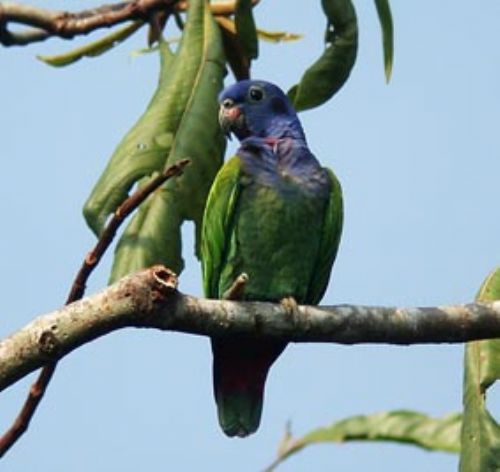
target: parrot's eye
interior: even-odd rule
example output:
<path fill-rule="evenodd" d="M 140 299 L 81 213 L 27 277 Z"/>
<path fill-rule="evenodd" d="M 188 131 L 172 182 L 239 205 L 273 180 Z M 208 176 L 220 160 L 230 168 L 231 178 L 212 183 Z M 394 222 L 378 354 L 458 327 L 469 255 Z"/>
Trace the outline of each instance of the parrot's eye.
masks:
<path fill-rule="evenodd" d="M 262 100 L 264 96 L 264 92 L 261 88 L 256 86 L 252 86 L 249 90 L 249 97 L 251 101 L 256 102 L 260 101 Z"/>

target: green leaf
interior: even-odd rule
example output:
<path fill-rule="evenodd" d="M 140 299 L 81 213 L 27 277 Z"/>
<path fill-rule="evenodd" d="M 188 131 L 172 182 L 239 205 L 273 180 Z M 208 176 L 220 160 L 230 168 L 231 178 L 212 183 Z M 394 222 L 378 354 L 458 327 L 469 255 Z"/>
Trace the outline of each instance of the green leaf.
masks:
<path fill-rule="evenodd" d="M 79 60 L 84 57 L 93 57 L 98 56 L 115 47 L 129 37 L 141 27 L 145 24 L 141 21 L 136 21 L 122 28 L 118 29 L 110 34 L 103 37 L 98 40 L 59 55 L 47 56 L 41 55 L 35 56 L 40 60 L 54 67 L 61 67 L 69 65 Z"/>
<path fill-rule="evenodd" d="M 500 427 L 488 410 L 486 404 L 487 389 L 500 377 L 500 340 L 473 341 L 466 345 L 464 362 L 465 366 L 463 399 L 464 405 L 464 416 L 462 434 L 462 452 L 460 460 L 460 472 L 487 472 L 500 470 Z M 496 268 L 487 278 L 481 287 L 477 296 L 477 301 L 490 301 L 500 299 L 500 268 Z"/>
<path fill-rule="evenodd" d="M 194 220 L 198 237 L 206 197 L 212 181 L 221 164 L 225 146 L 225 141 L 217 121 L 218 109 L 217 96 L 221 88 L 224 71 L 224 59 L 219 31 L 204 0 L 192 0 L 190 4 L 187 20 L 180 45 L 175 55 L 170 50 L 167 44 L 161 40 L 160 47 L 161 66 L 159 85 L 147 109 L 119 144 L 84 207 L 84 214 L 88 224 L 97 235 L 101 233 L 108 218 L 127 197 L 132 186 L 143 178 L 161 170 L 180 159 L 189 158 L 192 162 L 185 170 L 182 176 L 169 180 L 143 203 L 143 207 L 133 218 L 117 246 L 111 279 L 114 280 L 141 267 L 157 263 L 164 263 L 179 274 L 183 266 L 180 247 L 180 226 L 183 220 Z"/>
<path fill-rule="evenodd" d="M 288 95 L 297 111 L 309 109 L 321 105 L 339 91 L 348 78 L 356 60 L 358 40 L 357 20 L 355 11 L 351 0 L 322 0 L 322 6 L 328 21 L 325 41 L 327 46 L 321 57 L 310 67 L 306 70 L 299 83 L 289 90 Z"/>
<path fill-rule="evenodd" d="M 221 29 L 225 52 L 226 59 L 234 75 L 237 80 L 244 80 L 250 78 L 250 68 L 251 62 L 248 56 L 243 49 L 241 42 L 236 33 L 236 26 L 234 21 L 225 16 L 216 16 L 215 18 Z M 257 29 L 257 34 L 259 38 L 269 42 L 277 43 L 283 41 L 293 41 L 301 38 L 302 36 L 297 34 L 285 32 L 274 32 Z"/>
<path fill-rule="evenodd" d="M 256 29 L 258 38 L 268 42 L 275 43 L 293 41 L 299 40 L 303 38 L 303 35 L 284 31 L 272 31 L 260 29 Z M 219 25 L 224 28 L 231 33 L 236 34 L 236 25 L 232 19 L 225 17 L 219 16 L 215 18 Z"/>
<path fill-rule="evenodd" d="M 436 419 L 417 412 L 402 410 L 387 412 L 364 416 L 355 416 L 334 423 L 328 427 L 316 429 L 302 437 L 294 439 L 287 433 L 279 449 L 278 458 L 265 470 L 269 472 L 286 459 L 304 448 L 313 444 L 324 443 L 342 443 L 348 441 L 379 441 L 411 444 L 427 450 L 452 452 L 457 453 L 460 448 L 460 437 L 461 415 L 457 413 Z"/>
<path fill-rule="evenodd" d="M 256 26 L 253 14 L 252 1 L 250 0 L 237 0 L 236 4 L 235 15 L 236 34 L 246 56 L 250 59 L 256 59 L 258 56 L 258 39 Z"/>
<path fill-rule="evenodd" d="M 384 66 L 386 81 L 389 82 L 392 74 L 393 58 L 394 45 L 393 44 L 393 23 L 389 0 L 375 0 L 375 3 L 382 31 L 384 59 Z"/>
<path fill-rule="evenodd" d="M 214 17 L 220 27 L 226 60 L 237 81 L 248 79 L 250 76 L 250 68 L 251 62 L 249 58 L 244 52 L 240 41 L 236 33 L 236 27 L 234 21 L 224 16 L 218 16 Z"/>
<path fill-rule="evenodd" d="M 303 38 L 303 35 L 284 31 L 270 31 L 261 29 L 257 29 L 257 33 L 259 38 L 263 40 L 268 42 L 275 43 L 293 41 L 299 40 Z"/>
<path fill-rule="evenodd" d="M 146 47 L 134 50 L 130 52 L 130 57 L 134 59 L 141 56 L 150 54 L 158 52 L 160 49 L 160 42 L 149 47 Z M 174 43 L 176 41 L 167 40 L 162 38 L 162 42 L 164 42 L 168 44 L 169 45 Z"/>

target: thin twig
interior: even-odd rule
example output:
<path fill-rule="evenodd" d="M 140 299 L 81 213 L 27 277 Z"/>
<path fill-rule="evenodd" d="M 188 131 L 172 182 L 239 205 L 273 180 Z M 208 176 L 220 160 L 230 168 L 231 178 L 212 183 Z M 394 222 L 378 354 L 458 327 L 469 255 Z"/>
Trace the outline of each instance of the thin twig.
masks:
<path fill-rule="evenodd" d="M 116 211 L 104 230 L 92 251 L 88 253 L 76 277 L 67 300 L 66 305 L 81 298 L 85 290 L 85 284 L 89 276 L 102 257 L 112 241 L 119 227 L 127 216 L 133 211 L 153 192 L 172 176 L 176 176 L 181 174 L 185 166 L 190 162 L 189 159 L 183 159 L 170 166 L 161 174 L 155 177 L 146 185 L 138 190 L 123 202 Z"/>
<path fill-rule="evenodd" d="M 28 396 L 21 410 L 12 425 L 3 435 L 0 439 L 0 459 L 24 433 L 28 428 L 31 420 L 39 404 L 54 373 L 56 368 L 57 362 L 53 362 L 44 366 L 35 382 L 31 385 Z"/>
<path fill-rule="evenodd" d="M 22 31 L 16 32 L 12 32 L 4 28 L 0 24 L 0 44 L 3 44 L 5 46 L 17 45 L 21 46 L 29 44 L 36 42 L 40 42 L 46 40 L 52 35 L 45 30 L 36 28 L 29 28 Z"/>
<path fill-rule="evenodd" d="M 119 227 L 126 217 L 132 212 L 152 193 L 171 177 L 180 175 L 186 165 L 190 162 L 188 158 L 177 162 L 155 177 L 146 185 L 135 192 L 120 205 L 107 225 L 94 248 L 86 256 L 71 287 L 66 303 L 67 305 L 81 299 L 85 291 L 86 283 L 90 275 L 97 265 L 114 238 Z M 43 367 L 37 379 L 32 385 L 22 408 L 12 425 L 0 438 L 0 459 L 6 453 L 28 428 L 31 420 L 48 386 L 57 366 L 57 361 L 53 361 Z"/>

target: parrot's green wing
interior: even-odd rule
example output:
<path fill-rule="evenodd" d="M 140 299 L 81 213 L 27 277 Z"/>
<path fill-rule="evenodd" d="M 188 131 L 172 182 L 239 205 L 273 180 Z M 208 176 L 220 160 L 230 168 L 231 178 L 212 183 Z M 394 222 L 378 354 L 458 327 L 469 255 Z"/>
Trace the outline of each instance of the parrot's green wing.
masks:
<path fill-rule="evenodd" d="M 342 190 L 340 184 L 335 175 L 330 169 L 327 169 L 331 182 L 330 196 L 320 237 L 320 242 L 319 253 L 315 268 L 309 287 L 307 295 L 307 303 L 314 304 L 319 303 L 327 287 L 330 276 L 332 265 L 335 259 L 339 245 L 342 230 L 343 220 L 343 207 Z"/>
<path fill-rule="evenodd" d="M 239 180 L 241 171 L 241 160 L 236 156 L 228 161 L 217 174 L 208 196 L 204 216 L 201 245 L 204 291 L 207 298 L 220 298 L 219 287 L 220 274 L 225 262 L 225 257 L 229 247 L 235 210 L 240 190 Z"/>

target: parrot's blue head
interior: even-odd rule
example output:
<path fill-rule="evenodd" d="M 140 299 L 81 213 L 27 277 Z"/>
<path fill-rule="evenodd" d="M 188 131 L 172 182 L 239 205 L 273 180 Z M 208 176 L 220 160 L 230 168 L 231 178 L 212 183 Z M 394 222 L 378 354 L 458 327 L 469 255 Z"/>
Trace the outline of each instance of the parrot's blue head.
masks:
<path fill-rule="evenodd" d="M 223 90 L 219 96 L 220 107 L 219 116 L 219 122 L 226 135 L 230 136 L 231 132 L 235 134 L 240 141 L 248 137 L 277 138 L 290 137 L 305 140 L 303 131 L 296 113 L 284 92 L 277 86 L 269 82 L 258 80 L 243 80 L 232 85 Z"/>

